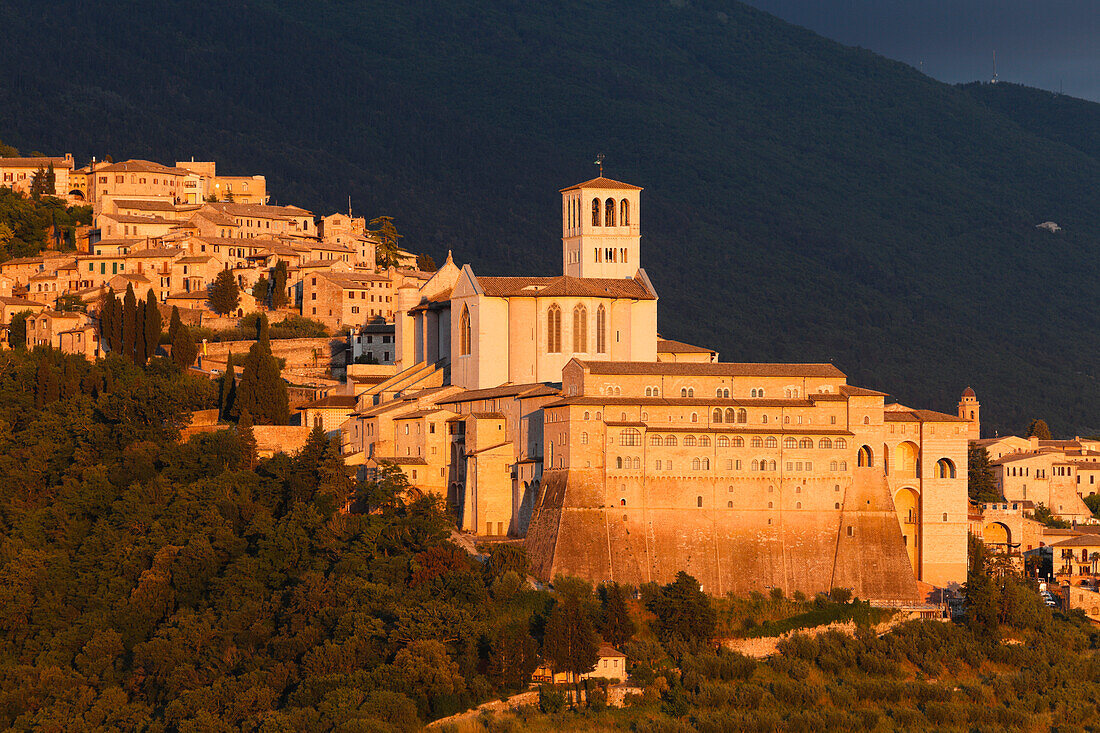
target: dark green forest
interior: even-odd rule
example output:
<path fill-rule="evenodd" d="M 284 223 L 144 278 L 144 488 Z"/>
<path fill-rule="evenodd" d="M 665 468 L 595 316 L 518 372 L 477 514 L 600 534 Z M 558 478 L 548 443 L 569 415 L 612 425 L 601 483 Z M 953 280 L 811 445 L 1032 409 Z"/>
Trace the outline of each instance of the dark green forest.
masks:
<path fill-rule="evenodd" d="M 973 385 L 982 403 L 987 432 L 1019 432 L 1032 418 L 1044 417 L 1058 436 L 1100 432 L 1096 355 L 1100 350 L 1100 317 L 1092 306 L 1100 231 L 1097 105 L 1004 84 L 954 88 L 865 50 L 848 48 L 733 1 L 519 3 L 506 0 L 415 3 L 259 0 L 245 4 L 14 2 L 0 6 L 0 139 L 22 148 L 89 156 L 216 159 L 226 173 L 264 173 L 276 200 L 322 211 L 345 210 L 349 193 L 356 213 L 394 215 L 408 246 L 441 260 L 448 248 L 482 274 L 553 273 L 560 268 L 559 188 L 594 176 L 591 159 L 604 152 L 608 176 L 643 185 L 643 263 L 661 294 L 660 325 L 663 335 L 713 346 L 725 360 L 833 361 L 856 383 L 888 391 L 907 404 L 952 412 L 962 388 Z M 80 54 L 35 52 L 59 43 L 80 44 Z M 1034 228 L 1049 219 L 1064 227 L 1057 235 Z"/>
<path fill-rule="evenodd" d="M 1046 609 L 1031 584 L 972 541 L 964 622 L 911 621 L 880 635 L 871 626 L 889 616 L 839 588 L 811 599 L 781 593 L 712 599 L 684 572 L 667 585 L 631 588 L 558 577 L 549 591 L 526 582 L 527 558 L 516 545 L 493 545 L 476 557 L 451 542 L 452 524 L 438 499 L 413 492 L 396 466 L 383 469 L 376 480 L 356 482 L 319 428 L 296 455 L 257 459 L 250 421 L 180 440 L 188 412 L 216 405 L 216 383 L 186 375 L 172 361 L 155 356 L 143 367 L 117 355 L 94 363 L 46 349 L 0 352 L 0 621 L 0 729 L 23 731 L 147 731 L 151 733 L 399 733 L 525 688 L 540 658 L 559 671 L 591 670 L 601 637 L 624 651 L 635 693 L 621 710 L 609 710 L 602 685 L 545 686 L 531 705 L 514 714 L 479 716 L 466 730 L 810 731 L 825 730 L 1094 730 L 1100 711 L 1100 635 L 1079 611 L 1068 615 Z M 855 622 L 855 634 L 793 635 L 761 661 L 718 646 L 718 638 L 763 636 L 840 620 Z M 584 703 L 569 706 L 567 694 L 586 688 Z"/>

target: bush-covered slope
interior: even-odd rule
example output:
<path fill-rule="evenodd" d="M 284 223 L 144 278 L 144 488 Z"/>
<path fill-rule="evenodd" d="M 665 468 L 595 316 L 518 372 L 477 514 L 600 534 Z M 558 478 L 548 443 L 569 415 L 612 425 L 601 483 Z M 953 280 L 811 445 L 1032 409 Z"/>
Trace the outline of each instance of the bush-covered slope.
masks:
<path fill-rule="evenodd" d="M 710 344 L 731 360 L 832 360 L 862 384 L 887 390 L 905 402 L 951 411 L 963 386 L 975 386 L 990 430 L 1020 430 L 1032 416 L 1044 416 L 1057 433 L 1100 431 L 1095 355 L 1100 349 L 1100 316 L 1090 307 L 1098 268 L 1093 255 L 1100 219 L 1095 203 L 1100 164 L 1077 137 L 1049 134 L 1026 107 L 1010 114 L 970 91 L 938 83 L 902 64 L 842 46 L 735 2 L 559 2 L 292 3 L 272 0 L 210 6 L 176 3 L 54 3 L 48 8 L 23 0 L 0 7 L 0 138 L 21 147 L 120 157 L 215 158 L 230 172 L 264 172 L 277 199 L 324 210 L 345 207 L 349 193 L 358 212 L 394 214 L 413 247 L 441 256 L 449 247 L 483 274 L 556 271 L 560 266 L 558 188 L 594 175 L 589 162 L 597 151 L 607 154 L 607 175 L 643 185 L 643 260 L 661 295 L 660 328 L 669 336 Z M 1034 228 L 1050 218 L 1066 228 L 1055 236 Z M 1080 113 L 1095 126 L 1094 105 Z"/>

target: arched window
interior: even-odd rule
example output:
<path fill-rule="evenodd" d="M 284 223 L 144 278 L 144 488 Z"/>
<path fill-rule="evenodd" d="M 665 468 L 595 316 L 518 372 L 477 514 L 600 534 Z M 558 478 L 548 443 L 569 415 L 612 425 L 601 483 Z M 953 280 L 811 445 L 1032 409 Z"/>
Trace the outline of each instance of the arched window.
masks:
<path fill-rule="evenodd" d="M 606 353 L 607 349 L 606 344 L 606 312 L 604 306 L 600 305 L 597 311 L 596 318 L 596 341 L 597 353 Z"/>
<path fill-rule="evenodd" d="M 695 446 L 697 443 L 695 436 L 689 435 L 684 438 L 683 445 L 686 446 Z"/>
<path fill-rule="evenodd" d="M 799 442 L 799 448 L 813 448 L 813 443 L 812 439 L 808 438 L 802 438 Z"/>
<path fill-rule="evenodd" d="M 756 471 L 760 470 L 760 463 L 758 460 L 754 459 L 751 464 L 751 469 L 752 471 Z"/>
<path fill-rule="evenodd" d="M 846 444 L 846 440 L 843 438 L 838 438 L 835 442 L 835 449 L 846 449 L 847 445 Z"/>
<path fill-rule="evenodd" d="M 744 408 L 740 408 L 737 413 L 737 423 L 747 423 L 747 410 Z"/>
<path fill-rule="evenodd" d="M 641 461 L 640 457 L 634 457 L 632 462 L 633 468 L 637 470 L 641 468 Z"/>
<path fill-rule="evenodd" d="M 733 439 L 733 447 L 744 447 L 744 439 L 740 436 L 735 436 Z"/>
<path fill-rule="evenodd" d="M 460 355 L 469 355 L 471 352 L 471 324 L 468 306 L 464 305 L 460 320 Z"/>
<path fill-rule="evenodd" d="M 616 207 L 614 199 L 608 198 L 605 203 L 605 226 L 610 227 L 615 227 L 615 211 Z"/>
<path fill-rule="evenodd" d="M 775 460 L 771 460 L 768 465 L 768 469 L 771 471 L 776 471 L 776 462 Z"/>
<path fill-rule="evenodd" d="M 600 226 L 601 210 L 600 200 L 597 198 L 592 199 L 592 226 L 596 227 Z"/>
<path fill-rule="evenodd" d="M 677 446 L 677 439 L 674 435 L 670 435 L 665 437 L 665 446 Z"/>
<path fill-rule="evenodd" d="M 585 410 L 583 418 L 586 421 L 590 420 L 590 412 Z"/>
<path fill-rule="evenodd" d="M 712 413 L 712 422 L 717 423 L 722 423 L 723 419 L 723 411 L 719 408 L 715 408 Z"/>
<path fill-rule="evenodd" d="M 646 387 L 645 390 L 645 396 L 647 397 L 651 397 L 652 395 L 652 388 L 650 387 Z"/>
<path fill-rule="evenodd" d="M 693 387 L 689 387 L 687 391 L 687 396 L 690 397 L 694 397 L 694 391 Z"/>
<path fill-rule="evenodd" d="M 686 398 L 687 396 L 687 388 L 685 387 L 686 388 L 681 388 L 681 398 Z"/>
<path fill-rule="evenodd" d="M 863 424 L 868 425 L 869 425 L 870 421 L 869 416 L 864 416 L 863 420 Z"/>
<path fill-rule="evenodd" d="M 764 442 L 765 447 L 772 448 L 777 447 L 778 443 L 777 439 L 773 436 L 768 436 Z"/>
<path fill-rule="evenodd" d="M 700 496 L 697 496 L 697 507 L 702 507 L 703 505 L 703 498 L 700 494 Z"/>
<path fill-rule="evenodd" d="M 828 449 L 832 448 L 832 442 L 830 438 L 826 437 L 819 440 L 819 448 Z"/>
<path fill-rule="evenodd" d="M 547 349 L 548 353 L 561 353 L 561 311 L 557 304 L 552 304 L 548 310 L 547 315 Z"/>
<path fill-rule="evenodd" d="M 726 408 L 724 415 L 725 415 L 725 422 L 732 423 L 736 422 L 736 414 L 734 408 Z"/>
<path fill-rule="evenodd" d="M 700 470 L 701 466 L 700 458 L 694 458 L 692 461 L 692 470 Z"/>
<path fill-rule="evenodd" d="M 710 468 L 709 462 L 709 458 L 702 458 L 701 461 L 701 466 L 702 470 L 709 470 Z"/>
<path fill-rule="evenodd" d="M 857 458 L 857 466 L 862 467 L 873 467 L 873 453 L 870 447 L 864 444 L 859 450 Z"/>
<path fill-rule="evenodd" d="M 727 508 L 733 508 L 733 501 L 728 501 L 727 504 Z"/>
<path fill-rule="evenodd" d="M 838 465 L 836 461 L 831 461 L 829 465 L 830 465 L 830 471 L 834 471 L 833 472 L 837 471 L 837 467 Z"/>
<path fill-rule="evenodd" d="M 589 437 L 587 432 L 582 432 L 581 437 L 581 443 L 584 444 L 588 444 L 589 442 Z"/>
<path fill-rule="evenodd" d="M 620 203 L 620 226 L 630 226 L 630 205 L 628 200 L 624 198 Z"/>
<path fill-rule="evenodd" d="M 692 411 L 691 416 L 691 422 L 693 423 L 697 423 L 698 421 L 698 414 Z"/>
<path fill-rule="evenodd" d="M 652 388 L 652 393 L 654 397 L 658 397 L 660 396 L 660 392 L 659 387 L 655 386 L 653 387 Z"/>
<path fill-rule="evenodd" d="M 751 447 L 758 448 L 763 446 L 763 439 L 759 436 L 754 436 L 751 440 Z"/>
<path fill-rule="evenodd" d="M 587 336 L 587 309 L 582 305 L 578 305 L 574 308 L 573 315 L 573 351 L 582 353 L 588 351 Z"/>
<path fill-rule="evenodd" d="M 784 438 L 783 447 L 789 449 L 798 447 L 798 441 L 793 437 L 787 436 L 789 437 Z"/>
<path fill-rule="evenodd" d="M 650 438 L 650 442 L 651 446 L 662 446 L 664 443 L 662 436 L 654 434 Z"/>
<path fill-rule="evenodd" d="M 623 467 L 623 461 L 622 457 L 617 457 L 616 460 L 616 468 L 618 469 L 622 469 Z"/>
<path fill-rule="evenodd" d="M 620 434 L 620 445 L 627 446 L 638 446 L 642 445 L 642 441 L 641 432 L 635 428 L 626 428 Z"/>
<path fill-rule="evenodd" d="M 709 447 L 711 443 L 709 436 L 701 436 L 699 440 L 699 445 L 705 447 Z"/>
<path fill-rule="evenodd" d="M 950 459 L 942 458 L 936 462 L 936 478 L 948 478 L 952 479 L 956 478 L 956 468 L 954 463 Z"/>
<path fill-rule="evenodd" d="M 719 436 L 716 440 L 716 447 L 730 447 L 730 441 L 728 437 L 723 435 L 724 436 Z"/>
<path fill-rule="evenodd" d="M 766 415 L 762 415 L 761 420 L 763 424 L 769 423 L 768 422 L 768 415 L 764 414 Z"/>

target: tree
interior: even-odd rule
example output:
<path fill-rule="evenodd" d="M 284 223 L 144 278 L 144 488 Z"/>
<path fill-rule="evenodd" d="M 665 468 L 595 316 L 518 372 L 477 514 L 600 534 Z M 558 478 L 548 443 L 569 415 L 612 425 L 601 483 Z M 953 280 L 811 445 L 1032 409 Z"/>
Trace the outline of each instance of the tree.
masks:
<path fill-rule="evenodd" d="M 198 350 L 190 331 L 189 327 L 182 323 L 177 327 L 172 343 L 172 352 L 171 354 L 173 362 L 182 369 L 187 369 L 193 365 L 197 356 Z"/>
<path fill-rule="evenodd" d="M 144 363 L 154 356 L 160 340 L 162 327 L 162 321 L 157 300 L 152 289 L 148 289 L 145 303 L 143 324 L 145 349 L 140 362 Z"/>
<path fill-rule="evenodd" d="M 9 330 L 9 347 L 16 349 L 26 349 L 27 328 L 26 327 L 27 318 L 34 314 L 29 310 L 22 310 L 12 315 Z"/>
<path fill-rule="evenodd" d="M 381 268 L 397 267 L 400 262 L 398 253 L 400 249 L 399 240 L 404 236 L 398 233 L 393 222 L 393 217 L 387 216 L 380 216 L 371 220 L 370 225 L 378 228 L 370 231 L 378 238 L 378 244 L 376 248 L 376 265 Z"/>
<path fill-rule="evenodd" d="M 252 295 L 258 306 L 266 306 L 269 294 L 269 282 L 265 276 L 261 275 L 253 287 L 252 291 Z"/>
<path fill-rule="evenodd" d="M 435 272 L 438 268 L 433 258 L 428 253 L 421 253 L 417 255 L 416 264 L 417 269 L 424 272 Z"/>
<path fill-rule="evenodd" d="M 208 298 L 214 311 L 222 315 L 228 315 L 237 309 L 240 301 L 240 295 L 236 280 L 230 270 L 221 270 L 208 290 Z"/>
<path fill-rule="evenodd" d="M 572 597 L 558 599 L 546 623 L 543 644 L 543 657 L 550 661 L 554 672 L 569 672 L 575 681 L 583 674 L 593 670 L 598 660 L 599 640 L 590 617 L 585 607 L 579 599 Z"/>
<path fill-rule="evenodd" d="M 247 410 L 243 410 L 237 425 L 237 432 L 242 451 L 242 463 L 241 468 L 250 470 L 255 468 L 257 461 L 257 443 L 253 429 L 253 422 L 250 414 Z"/>
<path fill-rule="evenodd" d="M 500 629 L 490 644 L 489 665 L 489 676 L 504 688 L 517 689 L 525 687 L 538 665 L 538 646 L 523 623 L 514 621 Z"/>
<path fill-rule="evenodd" d="M 1051 434 L 1047 423 L 1041 419 L 1034 419 L 1028 426 L 1025 437 L 1037 437 L 1041 440 L 1051 440 Z"/>
<path fill-rule="evenodd" d="M 980 446 L 971 444 L 968 449 L 968 493 L 971 500 L 979 502 L 997 501 L 1001 498 L 996 486 L 994 473 L 987 450 Z"/>
<path fill-rule="evenodd" d="M 227 358 L 226 368 L 221 380 L 219 392 L 219 404 L 220 415 L 227 418 L 233 413 L 233 409 L 236 392 L 236 385 L 235 364 L 233 352 L 230 351 Z"/>
<path fill-rule="evenodd" d="M 966 611 L 967 624 L 972 631 L 979 636 L 988 639 L 997 639 L 999 634 L 998 629 L 999 602 L 996 586 L 992 578 L 989 567 L 989 550 L 982 541 L 973 535 L 968 535 L 968 569 L 967 580 L 964 586 L 964 604 Z"/>
<path fill-rule="evenodd" d="M 100 334 L 109 351 L 116 354 L 122 353 L 123 343 L 123 307 L 114 291 L 109 289 L 105 297 L 100 313 Z"/>
<path fill-rule="evenodd" d="M 650 609 L 657 617 L 658 632 L 664 640 L 678 637 L 689 643 L 702 644 L 713 639 L 717 624 L 717 616 L 709 598 L 702 591 L 698 582 L 695 578 L 683 571 L 679 571 L 674 581 L 665 587 L 651 600 Z"/>
<path fill-rule="evenodd" d="M 48 193 L 52 193 L 52 189 L 47 191 L 47 171 L 40 165 L 33 175 L 29 193 L 34 198 L 39 198 Z"/>
<path fill-rule="evenodd" d="M 168 339 L 169 343 L 174 343 L 176 333 L 181 324 L 181 319 L 178 308 L 177 306 L 173 306 L 170 318 L 170 321 L 168 331 Z"/>
<path fill-rule="evenodd" d="M 1042 502 L 1038 502 L 1030 516 L 1034 520 L 1040 522 L 1048 527 L 1065 529 L 1072 525 L 1066 520 L 1058 518 L 1049 507 Z"/>
<path fill-rule="evenodd" d="M 237 388 L 234 409 L 238 415 L 246 410 L 251 414 L 256 425 L 286 425 L 289 421 L 289 401 L 286 383 L 282 378 L 278 362 L 271 353 L 269 344 L 265 341 L 257 341 L 251 347 L 245 360 L 241 379 Z"/>
<path fill-rule="evenodd" d="M 276 264 L 272 271 L 272 279 L 270 289 L 271 308 L 276 309 L 281 308 L 287 304 L 287 289 L 288 269 L 286 261 L 280 260 Z"/>
<path fill-rule="evenodd" d="M 605 583 L 600 585 L 599 592 L 601 603 L 600 632 L 605 641 L 614 646 L 622 645 L 631 639 L 636 632 L 636 625 L 629 612 L 625 588 L 617 583 Z"/>
<path fill-rule="evenodd" d="M 137 308 L 136 299 L 132 285 L 128 284 L 122 306 L 122 336 L 121 353 L 131 359 L 134 358 L 137 335 Z"/>

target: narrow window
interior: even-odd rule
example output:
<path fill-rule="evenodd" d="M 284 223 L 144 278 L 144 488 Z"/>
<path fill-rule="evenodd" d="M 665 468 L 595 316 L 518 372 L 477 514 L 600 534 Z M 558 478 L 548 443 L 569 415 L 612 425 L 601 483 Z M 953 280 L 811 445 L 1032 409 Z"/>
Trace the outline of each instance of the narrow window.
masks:
<path fill-rule="evenodd" d="M 470 316 L 468 306 L 464 305 L 462 314 L 460 320 L 460 355 L 469 355 L 471 352 L 471 329 Z"/>
<path fill-rule="evenodd" d="M 592 201 L 592 226 L 596 227 L 600 226 L 601 210 L 600 202 L 598 198 L 594 198 Z"/>
<path fill-rule="evenodd" d="M 573 315 L 573 351 L 582 353 L 587 351 L 587 309 L 582 305 L 577 305 L 574 310 Z"/>
<path fill-rule="evenodd" d="M 630 205 L 628 199 L 622 199 L 620 203 L 620 226 L 629 226 L 630 222 Z"/>
<path fill-rule="evenodd" d="M 607 353 L 606 334 L 606 311 L 603 305 L 600 305 L 597 311 L 596 318 L 596 331 L 597 353 Z"/>
<path fill-rule="evenodd" d="M 605 226 L 610 227 L 615 227 L 615 201 L 609 197 L 605 203 Z"/>
<path fill-rule="evenodd" d="M 552 304 L 548 310 L 547 315 L 547 351 L 550 353 L 561 353 L 561 310 L 556 304 Z"/>

